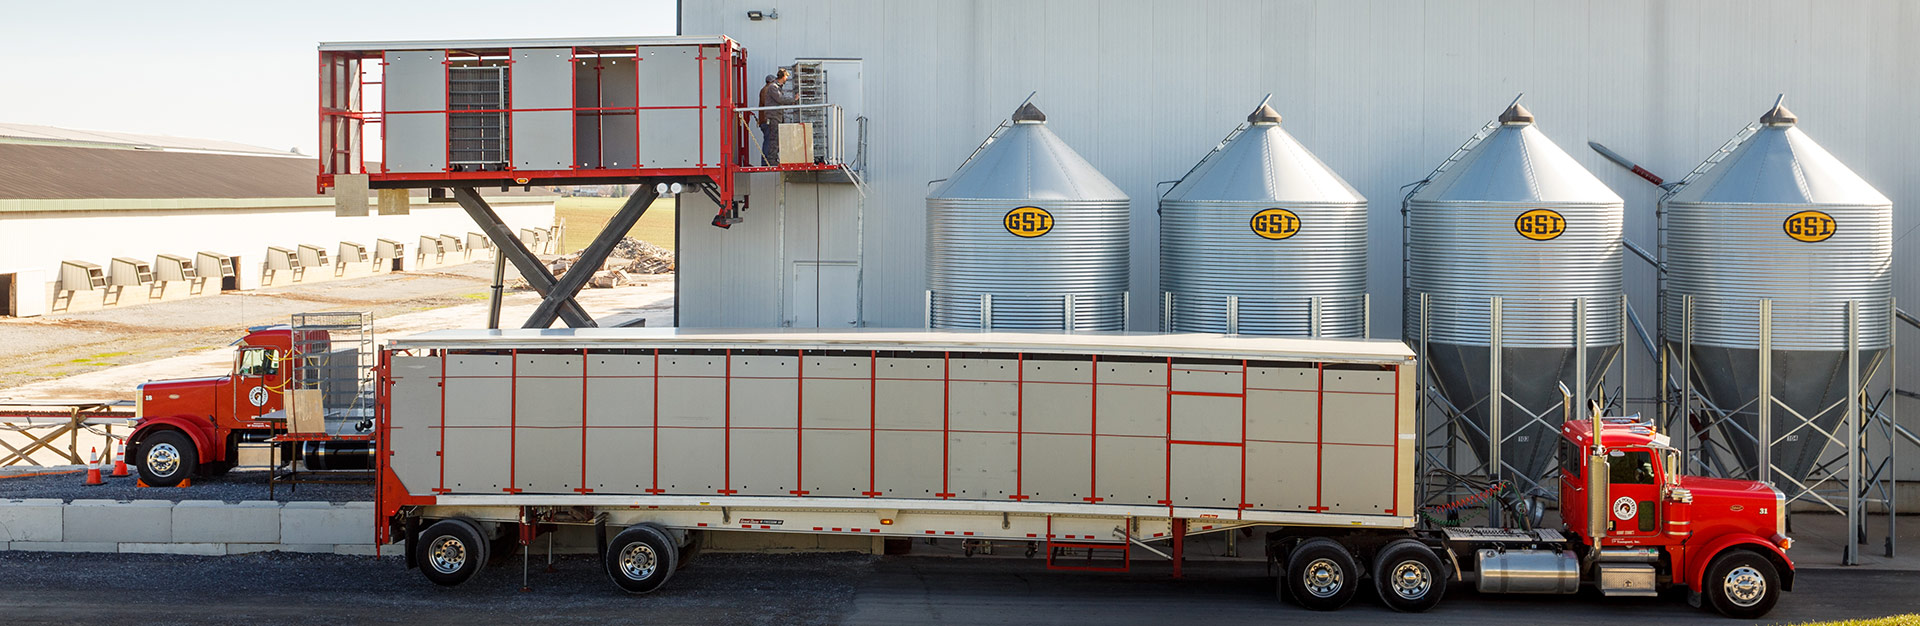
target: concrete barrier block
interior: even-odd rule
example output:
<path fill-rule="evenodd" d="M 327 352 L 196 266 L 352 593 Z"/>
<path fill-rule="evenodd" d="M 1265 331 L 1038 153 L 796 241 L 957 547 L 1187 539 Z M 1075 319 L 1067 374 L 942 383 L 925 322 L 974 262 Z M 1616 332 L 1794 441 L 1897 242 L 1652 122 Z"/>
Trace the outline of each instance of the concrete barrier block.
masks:
<path fill-rule="evenodd" d="M 227 544 L 223 543 L 148 543 L 124 542 L 119 544 L 119 552 L 126 553 L 165 554 L 215 556 L 223 556 L 228 554 Z"/>
<path fill-rule="evenodd" d="M 5 542 L 18 541 L 58 542 L 63 540 L 63 518 L 64 502 L 59 499 L 11 499 L 0 501 L 0 540 Z"/>
<path fill-rule="evenodd" d="M 320 553 L 322 554 L 333 553 L 335 549 L 334 544 L 282 544 L 278 543 L 246 544 L 234 543 L 227 546 L 228 554 L 233 555 L 269 552 Z"/>
<path fill-rule="evenodd" d="M 172 543 L 172 523 L 173 503 L 169 501 L 141 500 L 123 502 L 110 500 L 74 500 L 63 512 L 63 542 L 158 543 Z"/>
<path fill-rule="evenodd" d="M 374 539 L 376 516 L 372 502 L 329 503 L 323 502 L 287 502 L 280 511 L 280 540 L 285 543 L 338 544 L 371 544 Z"/>
<path fill-rule="evenodd" d="M 114 542 L 9 542 L 9 549 L 20 551 L 45 552 L 119 552 L 119 544 Z"/>
<path fill-rule="evenodd" d="M 172 541 L 176 543 L 277 543 L 281 537 L 280 503 L 268 501 L 249 501 L 233 503 L 217 501 L 190 500 L 179 502 L 174 506 L 172 516 Z"/>

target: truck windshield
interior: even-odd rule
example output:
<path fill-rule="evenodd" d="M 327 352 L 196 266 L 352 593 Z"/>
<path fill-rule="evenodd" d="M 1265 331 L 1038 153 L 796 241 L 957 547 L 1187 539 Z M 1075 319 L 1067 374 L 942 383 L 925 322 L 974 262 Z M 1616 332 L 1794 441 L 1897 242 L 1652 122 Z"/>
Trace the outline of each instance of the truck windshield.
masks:
<path fill-rule="evenodd" d="M 278 373 L 279 367 L 279 360 L 277 352 L 268 349 L 258 348 L 251 348 L 242 350 L 238 373 L 244 376 L 270 376 Z"/>
<path fill-rule="evenodd" d="M 1656 476 L 1652 462 L 1651 452 L 1644 450 L 1625 450 L 1623 456 L 1616 456 L 1611 459 L 1609 465 L 1609 482 L 1613 484 L 1656 484 Z"/>

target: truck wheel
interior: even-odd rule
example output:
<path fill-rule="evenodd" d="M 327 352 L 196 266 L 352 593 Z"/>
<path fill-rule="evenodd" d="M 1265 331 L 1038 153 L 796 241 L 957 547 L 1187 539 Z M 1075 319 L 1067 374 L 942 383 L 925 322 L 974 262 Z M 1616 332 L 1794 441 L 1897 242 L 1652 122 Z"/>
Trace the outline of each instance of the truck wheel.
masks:
<path fill-rule="evenodd" d="M 434 523 L 421 532 L 416 555 L 422 573 L 432 582 L 442 586 L 456 586 L 473 578 L 482 568 L 488 556 L 487 544 L 479 530 L 472 522 L 461 519 L 446 519 Z"/>
<path fill-rule="evenodd" d="M 136 464 L 141 475 L 141 481 L 153 487 L 171 487 L 191 477 L 198 464 L 197 451 L 189 437 L 179 431 L 163 430 L 144 437 L 140 447 L 139 458 Z"/>
<path fill-rule="evenodd" d="M 1301 606 L 1311 610 L 1326 611 L 1337 610 L 1349 602 L 1357 590 L 1360 577 L 1360 571 L 1352 555 L 1344 546 L 1328 538 L 1315 538 L 1304 541 L 1289 557 L 1283 585 Z"/>
<path fill-rule="evenodd" d="M 1781 580 L 1776 567 L 1765 557 L 1747 549 L 1735 549 L 1723 553 L 1711 562 L 1702 581 L 1703 591 L 1714 609 L 1725 616 L 1738 619 L 1756 619 L 1768 613 L 1778 601 L 1781 591 Z"/>
<path fill-rule="evenodd" d="M 1399 612 L 1423 612 L 1437 605 L 1446 591 L 1447 573 L 1438 556 L 1426 545 L 1414 539 L 1400 539 L 1389 544 L 1377 553 L 1373 577 L 1378 594 L 1389 607 Z"/>
<path fill-rule="evenodd" d="M 665 531 L 649 524 L 638 524 L 624 530 L 608 545 L 604 563 L 608 575 L 617 586 L 631 594 L 645 594 L 658 588 L 670 578 L 676 567 L 678 548 Z"/>

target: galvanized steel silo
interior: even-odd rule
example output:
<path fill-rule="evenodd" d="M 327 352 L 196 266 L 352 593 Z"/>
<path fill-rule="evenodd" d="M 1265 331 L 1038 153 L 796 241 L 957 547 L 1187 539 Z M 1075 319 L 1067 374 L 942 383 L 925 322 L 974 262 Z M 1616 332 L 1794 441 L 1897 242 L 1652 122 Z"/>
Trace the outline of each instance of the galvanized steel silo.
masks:
<path fill-rule="evenodd" d="M 1365 198 L 1279 126 L 1282 118 L 1264 103 L 1227 140 L 1206 156 L 1160 200 L 1162 321 L 1171 331 L 1361 338 L 1365 329 L 1367 215 Z"/>
<path fill-rule="evenodd" d="M 1662 313 L 1663 335 L 1677 349 L 1690 338 L 1691 352 L 1682 352 L 1704 397 L 1733 418 L 1716 422 L 1748 475 L 1757 475 L 1760 396 L 1761 299 L 1770 299 L 1771 394 L 1779 404 L 1770 406 L 1773 466 L 1797 482 L 1806 478 L 1830 440 L 1818 431 L 1833 432 L 1842 416 L 1849 387 L 1846 362 L 1850 332 L 1856 332 L 1861 364 L 1867 364 L 1889 346 L 1893 231 L 1891 201 L 1797 128 L 1797 117 L 1778 105 L 1761 118 L 1755 130 L 1715 165 L 1673 192 L 1664 203 L 1664 256 L 1669 267 Z M 1848 327 L 1847 302 L 1859 302 L 1856 326 Z M 1692 300 L 1690 332 L 1685 303 Z M 1812 422 L 1820 431 L 1801 427 Z"/>
<path fill-rule="evenodd" d="M 979 151 L 927 197 L 929 323 L 932 327 L 1079 330 L 1123 330 L 1129 267 L 1129 198 L 1049 129 L 1043 112 L 1027 103 Z"/>
<path fill-rule="evenodd" d="M 1456 411 L 1450 416 L 1475 425 L 1461 430 L 1483 462 L 1488 458 L 1489 404 L 1500 406 L 1500 456 L 1508 478 L 1533 480 L 1543 491 L 1554 488 L 1543 478 L 1555 453 L 1561 419 L 1559 383 L 1580 391 L 1594 388 L 1621 347 L 1623 200 L 1536 128 L 1533 116 L 1516 102 L 1484 131 L 1484 139 L 1467 144 L 1409 196 L 1406 205 L 1406 245 L 1405 338 L 1414 343 L 1422 338 L 1421 295 L 1426 295 L 1424 360 L 1440 390 Z M 1579 380 L 1577 306 L 1585 299 L 1585 381 Z M 1494 357 L 1498 357 L 1499 398 L 1492 392 Z M 1497 324 L 1492 303 L 1501 299 Z M 1500 351 L 1494 354 L 1496 326 Z"/>

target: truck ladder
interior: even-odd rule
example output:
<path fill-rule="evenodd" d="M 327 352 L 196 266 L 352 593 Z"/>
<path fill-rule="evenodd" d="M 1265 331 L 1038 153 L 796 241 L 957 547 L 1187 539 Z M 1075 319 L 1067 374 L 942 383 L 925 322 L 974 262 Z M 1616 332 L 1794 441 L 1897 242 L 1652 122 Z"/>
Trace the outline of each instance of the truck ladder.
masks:
<path fill-rule="evenodd" d="M 1045 547 L 1047 558 L 1046 565 L 1049 570 L 1114 572 L 1129 572 L 1131 565 L 1131 554 L 1132 542 L 1126 539 L 1116 542 L 1085 540 L 1059 541 L 1052 529 L 1052 517 L 1048 516 Z M 1087 565 L 1068 565 L 1055 562 L 1065 556 L 1065 552 L 1076 549 L 1085 551 Z M 1094 555 L 1103 551 L 1120 553 L 1119 565 L 1094 565 Z M 1130 518 L 1123 528 L 1131 526 Z M 1113 559 L 1100 559 L 1109 562 Z"/>

